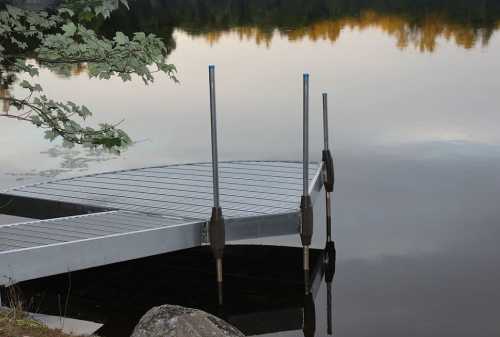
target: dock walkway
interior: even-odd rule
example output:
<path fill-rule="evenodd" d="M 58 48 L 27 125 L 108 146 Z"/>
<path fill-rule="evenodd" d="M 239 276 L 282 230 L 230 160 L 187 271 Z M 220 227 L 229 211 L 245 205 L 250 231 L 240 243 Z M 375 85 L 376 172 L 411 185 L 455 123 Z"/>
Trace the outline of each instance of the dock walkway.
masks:
<path fill-rule="evenodd" d="M 41 220 L 0 226 L 0 285 L 6 285 L 41 277 L 154 255 L 198 246 L 207 242 L 207 225 L 213 204 L 211 163 L 195 163 L 152 167 L 111 172 L 58 180 L 10 189 L 0 194 L 0 200 L 7 205 L 1 212 L 24 216 L 29 215 L 33 208 L 51 209 L 49 218 L 40 215 Z M 279 161 L 234 161 L 219 163 L 220 185 L 220 201 L 224 211 L 227 241 L 299 233 L 300 199 L 302 192 L 302 163 Z M 320 163 L 310 163 L 310 192 L 313 202 L 323 187 Z M 72 209 L 72 216 L 64 216 L 67 209 Z"/>

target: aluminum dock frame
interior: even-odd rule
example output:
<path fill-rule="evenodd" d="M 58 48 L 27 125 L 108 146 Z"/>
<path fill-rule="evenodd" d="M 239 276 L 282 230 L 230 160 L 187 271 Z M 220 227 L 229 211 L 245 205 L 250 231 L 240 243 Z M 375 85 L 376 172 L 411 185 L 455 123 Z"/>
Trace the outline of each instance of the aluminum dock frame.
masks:
<path fill-rule="evenodd" d="M 28 222 L 0 225 L 0 287 L 32 279 L 135 259 L 210 244 L 216 260 L 220 299 L 222 305 L 223 251 L 226 241 L 284 235 L 297 234 L 304 248 L 303 261 L 305 280 L 309 272 L 309 249 L 313 233 L 313 213 L 316 200 L 328 184 L 329 176 L 324 174 L 327 161 L 317 163 L 309 161 L 309 74 L 303 75 L 303 157 L 301 162 L 281 161 L 218 161 L 214 66 L 209 67 L 212 162 L 159 166 L 117 171 L 56 180 L 27 186 L 13 188 L 0 193 L 1 213 L 39 219 Z M 310 294 L 310 288 L 306 285 L 305 294 Z M 325 119 L 325 135 L 328 127 Z"/>
<path fill-rule="evenodd" d="M 26 216 L 33 212 L 43 219 L 0 226 L 0 285 L 9 285 L 26 280 L 184 249 L 208 243 L 207 226 L 213 203 L 211 163 L 192 164 L 161 166 L 103 173 L 53 181 L 10 189 L 0 194 L 0 204 L 5 205 L 1 213 L 22 216 Z M 224 209 L 226 236 L 228 241 L 299 233 L 300 217 L 300 202 L 302 191 L 302 162 L 256 161 L 219 162 L 220 186 L 220 202 Z M 322 163 L 310 163 L 310 192 L 313 201 L 323 195 Z M 58 213 L 71 216 L 55 217 Z M 44 209 L 36 209 L 41 204 Z M 43 210 L 48 211 L 44 217 Z"/>

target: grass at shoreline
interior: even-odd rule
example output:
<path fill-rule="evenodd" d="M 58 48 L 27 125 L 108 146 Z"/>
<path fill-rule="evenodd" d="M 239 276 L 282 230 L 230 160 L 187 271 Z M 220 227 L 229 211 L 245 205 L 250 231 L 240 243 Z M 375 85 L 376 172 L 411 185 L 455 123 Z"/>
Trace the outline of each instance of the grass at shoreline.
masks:
<path fill-rule="evenodd" d="M 58 330 L 52 330 L 40 323 L 31 319 L 24 313 L 20 311 L 4 309 L 0 309 L 0 337 L 72 337 L 69 335 L 65 334 Z"/>

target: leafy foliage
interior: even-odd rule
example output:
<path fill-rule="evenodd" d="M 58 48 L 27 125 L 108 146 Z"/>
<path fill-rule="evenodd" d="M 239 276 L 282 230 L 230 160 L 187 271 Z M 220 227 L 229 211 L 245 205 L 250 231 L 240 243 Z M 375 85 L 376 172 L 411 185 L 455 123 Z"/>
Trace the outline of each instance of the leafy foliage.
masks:
<path fill-rule="evenodd" d="M 29 122 L 46 130 L 46 138 L 52 140 L 61 137 L 66 145 L 81 144 L 85 146 L 102 148 L 118 151 L 132 142 L 125 132 L 117 128 L 117 124 L 102 124 L 97 128 L 82 126 L 77 120 L 84 121 L 93 113 L 86 107 L 69 101 L 63 102 L 56 101 L 43 94 L 43 87 L 30 81 L 38 75 L 40 67 L 44 67 L 60 74 L 69 75 L 75 67 L 84 66 L 90 78 L 108 79 L 116 75 L 124 81 L 130 81 L 133 75 L 138 76 L 147 84 L 154 82 L 154 72 L 163 72 L 175 81 L 175 66 L 166 63 L 167 50 L 162 40 L 153 34 L 135 33 L 129 36 L 117 31 L 112 38 L 104 37 L 87 27 L 87 23 L 95 17 L 108 17 L 110 13 L 121 5 L 128 6 L 127 0 L 65 0 L 57 9 L 42 11 L 27 10 L 7 5 L 0 9 L 0 98 L 4 103 L 4 110 L 0 116 Z M 13 97 L 9 94 L 14 91 L 25 91 L 26 97 Z M 20 74 L 31 80 L 18 80 Z"/>
<path fill-rule="evenodd" d="M 101 15 L 105 18 L 108 18 L 113 11 L 119 8 L 120 4 L 129 9 L 128 0 L 64 0 L 63 5 L 65 11 L 70 11 L 73 13 L 77 13 L 81 19 L 92 19 L 96 15 Z"/>

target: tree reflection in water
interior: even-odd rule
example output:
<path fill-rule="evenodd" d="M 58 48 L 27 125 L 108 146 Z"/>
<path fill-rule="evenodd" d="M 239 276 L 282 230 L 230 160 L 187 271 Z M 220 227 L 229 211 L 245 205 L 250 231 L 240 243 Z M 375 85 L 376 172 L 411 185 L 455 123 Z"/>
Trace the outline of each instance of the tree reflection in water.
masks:
<path fill-rule="evenodd" d="M 120 10 L 113 15 L 110 21 L 100 27 L 103 32 L 111 33 L 117 30 L 129 31 L 140 30 L 153 32 L 165 38 L 172 50 L 176 45 L 171 35 L 175 29 L 180 29 L 194 36 L 201 36 L 211 43 L 215 43 L 225 34 L 236 34 L 242 39 L 252 39 L 258 44 L 270 45 L 275 34 L 296 41 L 307 39 L 314 41 L 321 40 L 336 42 L 344 29 L 354 29 L 363 30 L 371 28 L 379 29 L 396 39 L 396 46 L 402 49 L 414 47 L 423 52 L 434 52 L 440 39 L 452 40 L 459 46 L 468 49 L 478 45 L 487 45 L 493 34 L 500 26 L 500 2 L 492 0 L 466 1 L 454 1 L 440 0 L 423 2 L 392 0 L 387 1 L 375 0 L 348 1 L 344 0 L 320 0 L 310 1 L 298 0 L 285 2 L 266 0 L 249 1 L 239 0 L 209 1 L 155 0 L 156 1 L 138 0 L 133 3 L 130 11 Z"/>

